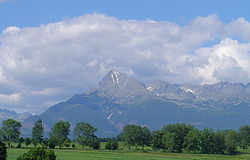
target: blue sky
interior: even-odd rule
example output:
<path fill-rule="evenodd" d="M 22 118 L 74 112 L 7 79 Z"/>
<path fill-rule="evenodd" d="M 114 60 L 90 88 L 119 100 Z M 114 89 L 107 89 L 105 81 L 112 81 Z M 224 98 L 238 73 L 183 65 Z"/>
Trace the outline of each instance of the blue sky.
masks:
<path fill-rule="evenodd" d="M 35 113 L 40 113 L 52 105 L 65 100 L 75 94 L 80 93 L 97 86 L 98 83 L 110 69 L 115 69 L 146 83 L 159 79 L 170 83 L 201 84 L 213 84 L 221 81 L 240 82 L 245 84 L 250 82 L 250 27 L 249 0 L 169 0 L 32 0 L 0 0 L 0 108 L 5 108 L 21 112 L 28 111 Z"/>
<path fill-rule="evenodd" d="M 28 27 L 53 22 L 60 21 L 66 18 L 77 17 L 89 13 L 97 12 L 98 13 L 102 13 L 122 19 L 134 19 L 139 20 L 150 19 L 162 21 L 170 21 L 175 22 L 178 24 L 184 24 L 188 22 L 192 19 L 198 16 L 207 16 L 211 14 L 217 14 L 222 21 L 229 22 L 239 17 L 243 17 L 248 21 L 250 18 L 249 9 L 250 1 L 246 0 L 2 0 L 5 1 L 0 4 L 0 17 L 1 21 L 0 26 L 0 30 L 2 30 L 8 26 Z"/>

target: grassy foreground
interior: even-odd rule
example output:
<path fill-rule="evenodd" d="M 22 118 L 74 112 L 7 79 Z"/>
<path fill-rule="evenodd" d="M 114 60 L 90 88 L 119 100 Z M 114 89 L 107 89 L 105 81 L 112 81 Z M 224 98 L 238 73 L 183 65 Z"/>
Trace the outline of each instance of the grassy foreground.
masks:
<path fill-rule="evenodd" d="M 100 150 L 96 151 L 78 150 L 62 150 L 56 149 L 55 151 L 57 158 L 57 160 L 193 160 L 197 159 L 204 160 L 227 160 L 227 159 L 231 160 L 250 159 L 250 155 L 249 153 L 238 155 L 231 156 L 227 155 L 217 155 L 195 154 L 187 154 L 183 153 L 179 154 L 173 153 L 153 152 L 131 151 L 108 151 Z M 26 149 L 9 149 L 8 152 L 8 160 L 16 160 L 18 156 L 29 150 Z"/>

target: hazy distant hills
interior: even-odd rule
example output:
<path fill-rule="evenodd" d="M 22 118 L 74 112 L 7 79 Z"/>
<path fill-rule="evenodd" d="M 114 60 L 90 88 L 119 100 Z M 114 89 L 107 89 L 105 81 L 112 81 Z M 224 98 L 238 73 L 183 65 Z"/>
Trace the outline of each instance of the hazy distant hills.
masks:
<path fill-rule="evenodd" d="M 30 132 L 30 128 L 36 120 L 40 118 L 44 121 L 47 132 L 54 123 L 60 120 L 70 121 L 73 128 L 77 122 L 83 121 L 88 122 L 97 127 L 99 136 L 114 136 L 121 130 L 124 125 L 131 123 L 143 125 L 153 129 L 158 129 L 167 124 L 172 123 L 189 123 L 199 128 L 207 127 L 224 129 L 229 128 L 235 129 L 244 124 L 250 124 L 250 84 L 245 85 L 241 83 L 222 82 L 211 85 L 198 85 L 176 84 L 170 84 L 166 82 L 158 80 L 153 82 L 147 86 L 141 82 L 125 74 L 112 69 L 99 83 L 97 87 L 89 91 L 82 94 L 75 95 L 65 102 L 62 102 L 51 107 L 40 115 L 36 116 L 32 116 L 26 119 L 23 124 L 24 128 L 22 133 L 27 134 Z"/>
<path fill-rule="evenodd" d="M 5 109 L 1 109 L 0 107 L 0 123 L 4 120 L 12 118 L 10 119 L 14 119 L 17 120 L 21 122 L 27 118 L 32 115 L 32 114 L 28 112 L 22 113 L 17 113 L 14 111 L 9 110 Z"/>

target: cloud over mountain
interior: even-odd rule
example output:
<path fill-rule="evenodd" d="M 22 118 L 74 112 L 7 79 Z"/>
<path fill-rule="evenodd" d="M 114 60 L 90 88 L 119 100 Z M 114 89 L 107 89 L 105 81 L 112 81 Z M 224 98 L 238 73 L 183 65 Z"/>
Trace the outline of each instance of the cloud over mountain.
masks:
<path fill-rule="evenodd" d="M 48 105 L 67 98 L 73 94 L 82 92 L 94 86 L 103 75 L 113 68 L 129 74 L 143 81 L 147 82 L 154 79 L 161 79 L 173 83 L 214 83 L 220 81 L 233 81 L 250 82 L 250 59 L 249 55 L 250 49 L 250 23 L 243 18 L 239 18 L 227 24 L 218 19 L 217 15 L 210 15 L 206 17 L 197 17 L 187 24 L 183 26 L 170 22 L 157 21 L 151 20 L 122 20 L 101 14 L 93 14 L 64 20 L 60 22 L 45 24 L 35 27 L 18 28 L 14 26 L 6 28 L 0 36 L 0 91 L 1 97 L 9 96 L 8 101 L 12 99 L 16 103 L 0 101 L 0 105 L 8 105 L 21 111 L 27 110 L 37 112 L 45 110 Z"/>

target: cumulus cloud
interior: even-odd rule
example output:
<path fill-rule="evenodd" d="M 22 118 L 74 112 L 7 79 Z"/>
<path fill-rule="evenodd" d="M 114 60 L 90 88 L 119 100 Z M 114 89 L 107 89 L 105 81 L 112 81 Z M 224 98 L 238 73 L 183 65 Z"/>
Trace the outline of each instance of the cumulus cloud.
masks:
<path fill-rule="evenodd" d="M 31 91 L 32 96 L 33 95 L 44 96 L 53 96 L 61 93 L 61 90 L 58 88 L 44 88 L 44 89 L 36 91 Z"/>
<path fill-rule="evenodd" d="M 21 95 L 20 93 L 16 93 L 14 94 L 7 95 L 3 94 L 0 94 L 0 99 L 1 103 L 10 104 L 14 104 L 20 101 Z"/>
<path fill-rule="evenodd" d="M 6 28 L 0 36 L 0 94 L 9 95 L 20 93 L 19 105 L 13 105 L 13 108 L 24 111 L 28 110 L 34 112 L 39 112 L 44 110 L 51 104 L 70 97 L 74 94 L 82 92 L 95 86 L 98 82 L 109 70 L 114 68 L 127 73 L 145 82 L 155 79 L 161 79 L 173 83 L 215 83 L 222 80 L 246 82 L 250 82 L 250 71 L 248 70 L 250 63 L 250 59 L 249 55 L 250 49 L 250 23 L 243 18 L 239 18 L 227 24 L 223 23 L 216 15 L 210 15 L 206 17 L 197 17 L 183 27 L 171 22 L 147 20 L 122 20 L 101 14 L 91 14 L 75 18 L 65 20 L 60 22 L 47 24 L 35 27 L 19 28 L 14 26 Z"/>

